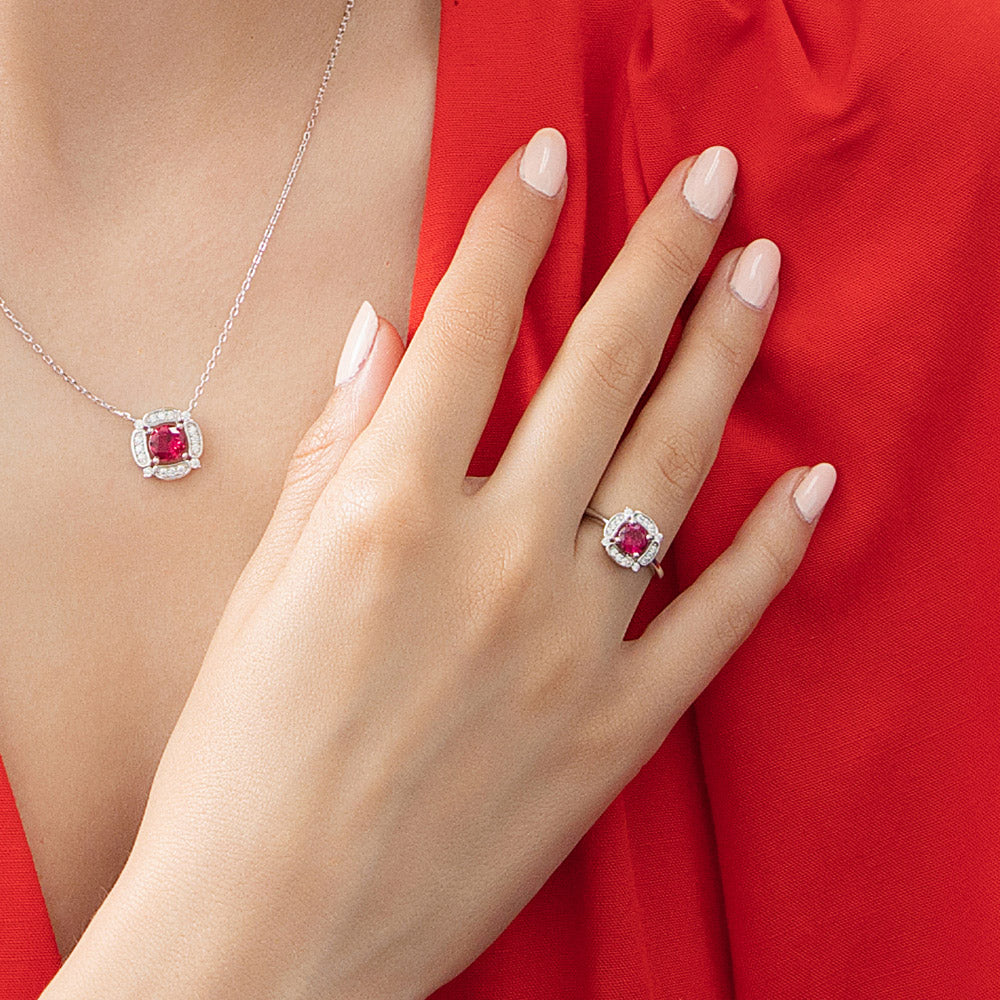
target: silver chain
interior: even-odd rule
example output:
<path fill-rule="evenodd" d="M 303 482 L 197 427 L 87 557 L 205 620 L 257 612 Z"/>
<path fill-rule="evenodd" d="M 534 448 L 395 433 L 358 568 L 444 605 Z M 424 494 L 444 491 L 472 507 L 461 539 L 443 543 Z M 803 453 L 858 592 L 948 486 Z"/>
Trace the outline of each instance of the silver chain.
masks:
<path fill-rule="evenodd" d="M 337 55 L 355 0 L 348 1 L 308 120 L 299 146 L 283 188 L 249 268 L 209 359 L 187 407 L 188 412 L 194 411 L 214 368 L 265 251 L 296 176 L 316 122 Z M 0 296 L 0 309 L 30 347 L 61 378 L 86 398 L 113 414 L 134 423 L 136 418 L 128 411 L 115 407 L 82 385 L 53 359 L 15 316 L 2 296 Z"/>

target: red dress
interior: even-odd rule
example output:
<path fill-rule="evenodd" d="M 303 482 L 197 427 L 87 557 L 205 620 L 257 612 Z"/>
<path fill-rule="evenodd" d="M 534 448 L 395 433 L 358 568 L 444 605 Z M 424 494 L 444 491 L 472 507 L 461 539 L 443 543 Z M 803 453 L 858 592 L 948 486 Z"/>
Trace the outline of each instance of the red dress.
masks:
<path fill-rule="evenodd" d="M 732 414 L 718 459 L 667 558 L 667 577 L 651 581 L 630 628 L 633 637 L 720 552 L 771 481 L 792 466 L 832 460 L 841 476 L 802 567 L 745 645 L 551 878 L 489 950 L 436 996 L 482 1000 L 776 1000 L 886 998 L 962 1000 L 1000 996 L 1000 630 L 998 392 L 1000 381 L 999 17 L 993 5 L 962 0 L 890 4 L 866 0 L 443 1 L 436 117 L 410 324 L 414 331 L 476 201 L 502 162 L 541 125 L 555 125 L 568 137 L 570 186 L 555 238 L 528 296 L 521 335 L 470 474 L 489 474 L 574 316 L 618 250 L 632 222 L 676 161 L 717 142 L 731 147 L 741 163 L 734 208 L 682 321 L 722 252 L 762 235 L 774 239 L 784 253 L 780 295 L 762 350 Z M 34 998 L 59 965 L 54 941 L 9 788 L 0 780 L 0 998 Z"/>

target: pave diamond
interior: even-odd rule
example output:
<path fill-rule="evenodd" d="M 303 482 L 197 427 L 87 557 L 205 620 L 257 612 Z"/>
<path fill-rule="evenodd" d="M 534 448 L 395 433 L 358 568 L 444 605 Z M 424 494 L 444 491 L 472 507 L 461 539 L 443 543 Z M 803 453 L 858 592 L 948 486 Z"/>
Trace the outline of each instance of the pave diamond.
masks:
<path fill-rule="evenodd" d="M 149 453 L 146 441 L 146 432 L 140 427 L 133 431 L 131 440 L 133 457 L 139 466 L 143 468 L 148 467 L 151 463 L 151 457 Z"/>
<path fill-rule="evenodd" d="M 197 458 L 202 454 L 203 446 L 201 432 L 199 426 L 195 421 L 188 416 L 184 420 L 184 431 L 187 437 L 188 443 L 188 451 L 191 456 Z"/>
<path fill-rule="evenodd" d="M 169 465 L 159 465 L 154 468 L 153 476 L 162 480 L 173 480 L 187 475 L 191 468 L 190 462 L 185 461 Z"/>

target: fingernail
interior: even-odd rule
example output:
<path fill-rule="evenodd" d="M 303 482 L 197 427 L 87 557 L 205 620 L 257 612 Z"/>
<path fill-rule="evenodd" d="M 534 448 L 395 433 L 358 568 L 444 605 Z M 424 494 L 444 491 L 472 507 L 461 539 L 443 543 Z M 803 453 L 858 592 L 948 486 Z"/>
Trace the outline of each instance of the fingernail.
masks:
<path fill-rule="evenodd" d="M 560 189 L 566 174 L 567 150 L 565 139 L 556 128 L 546 127 L 536 132 L 529 141 L 522 156 L 518 170 L 520 178 L 531 187 L 549 197 L 556 195 Z"/>
<path fill-rule="evenodd" d="M 683 193 L 691 208 L 698 214 L 710 220 L 715 220 L 723 210 L 732 192 L 737 174 L 738 164 L 735 156 L 726 146 L 713 146 L 703 151 L 690 169 L 683 185 Z"/>
<path fill-rule="evenodd" d="M 821 463 L 812 467 L 799 484 L 793 494 L 793 499 L 801 517 L 808 523 L 815 521 L 823 509 L 833 490 L 837 477 L 836 469 L 829 463 Z"/>
<path fill-rule="evenodd" d="M 338 386 L 354 377 L 368 357 L 371 351 L 378 325 L 378 316 L 370 303 L 365 299 L 353 321 L 342 350 L 335 378 L 335 385 Z"/>
<path fill-rule="evenodd" d="M 776 282 L 781 262 L 780 250 L 774 242 L 764 237 L 753 241 L 744 248 L 738 259 L 729 283 L 731 291 L 746 304 L 756 309 L 762 308 L 768 300 Z"/>

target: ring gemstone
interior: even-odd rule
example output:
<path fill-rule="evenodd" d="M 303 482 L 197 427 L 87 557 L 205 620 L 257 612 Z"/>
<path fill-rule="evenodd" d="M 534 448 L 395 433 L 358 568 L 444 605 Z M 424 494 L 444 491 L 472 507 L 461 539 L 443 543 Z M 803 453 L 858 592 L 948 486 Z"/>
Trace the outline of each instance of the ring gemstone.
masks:
<path fill-rule="evenodd" d="M 642 525 L 632 522 L 622 524 L 615 536 L 614 541 L 620 550 L 634 557 L 641 555 L 648 545 L 649 535 L 647 531 Z"/>

